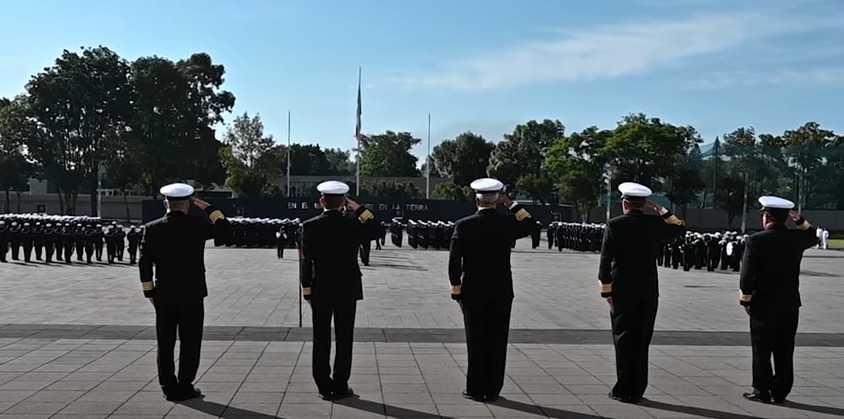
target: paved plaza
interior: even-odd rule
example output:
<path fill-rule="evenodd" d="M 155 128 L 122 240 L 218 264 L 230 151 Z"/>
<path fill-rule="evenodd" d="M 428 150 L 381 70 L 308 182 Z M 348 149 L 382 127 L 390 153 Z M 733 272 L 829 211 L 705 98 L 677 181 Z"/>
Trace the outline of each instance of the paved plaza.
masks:
<path fill-rule="evenodd" d="M 359 397 L 333 403 L 318 400 L 311 376 L 310 318 L 306 304 L 300 329 L 296 252 L 288 249 L 280 262 L 272 249 L 207 248 L 206 259 L 210 295 L 206 301 L 205 341 L 198 385 L 206 395 L 205 399 L 176 405 L 164 400 L 157 385 L 152 306 L 142 297 L 136 266 L 0 264 L 0 286 L 4 299 L 0 309 L 0 418 L 291 418 L 431 418 L 495 417 L 514 418 L 675 418 L 701 417 L 748 418 L 811 418 L 844 417 L 844 252 L 808 250 L 803 264 L 801 324 L 796 357 L 796 384 L 787 406 L 772 406 L 749 403 L 740 396 L 750 385 L 750 354 L 747 316 L 738 304 L 738 273 L 662 270 L 660 309 L 651 357 L 651 385 L 641 406 L 622 405 L 606 398 L 615 376 L 607 307 L 598 294 L 597 255 L 533 248 L 523 239 L 512 257 L 516 287 L 507 376 L 502 400 L 482 405 L 461 398 L 465 378 L 466 352 L 459 309 L 449 296 L 446 251 L 398 249 L 390 245 L 372 253 L 372 265 L 364 269 L 365 299 L 359 303 L 352 385 Z"/>

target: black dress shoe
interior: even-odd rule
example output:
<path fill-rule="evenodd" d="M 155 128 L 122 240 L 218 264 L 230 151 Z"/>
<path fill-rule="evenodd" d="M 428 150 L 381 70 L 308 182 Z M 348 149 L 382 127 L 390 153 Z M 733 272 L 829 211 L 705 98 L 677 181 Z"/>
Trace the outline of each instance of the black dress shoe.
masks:
<path fill-rule="evenodd" d="M 462 391 L 462 396 L 466 399 L 471 400 L 477 402 L 484 402 L 485 398 L 482 396 L 477 396 L 469 394 L 467 391 Z"/>
<path fill-rule="evenodd" d="M 325 401 L 329 401 L 333 400 L 333 397 L 331 393 L 329 392 L 325 392 L 327 393 L 320 392 L 319 395 L 320 398 Z"/>
<path fill-rule="evenodd" d="M 620 402 L 625 403 L 635 404 L 640 402 L 642 398 L 635 398 L 631 396 L 623 396 L 617 395 L 612 392 L 611 391 L 608 395 L 609 398 L 616 401 Z"/>
<path fill-rule="evenodd" d="M 484 398 L 484 401 L 489 402 L 494 402 L 498 400 L 499 396 L 500 395 L 489 395 Z"/>
<path fill-rule="evenodd" d="M 333 392 L 333 399 L 336 400 L 340 400 L 354 396 L 355 394 L 352 388 L 348 387 L 345 391 L 337 391 Z"/>
<path fill-rule="evenodd" d="M 786 399 L 785 398 L 779 399 L 781 398 L 773 398 L 773 402 L 774 404 L 783 405 L 786 403 Z"/>
<path fill-rule="evenodd" d="M 768 404 L 772 402 L 770 393 L 766 392 L 752 391 L 754 392 L 744 393 L 743 396 L 744 398 L 750 401 L 758 402 Z"/>

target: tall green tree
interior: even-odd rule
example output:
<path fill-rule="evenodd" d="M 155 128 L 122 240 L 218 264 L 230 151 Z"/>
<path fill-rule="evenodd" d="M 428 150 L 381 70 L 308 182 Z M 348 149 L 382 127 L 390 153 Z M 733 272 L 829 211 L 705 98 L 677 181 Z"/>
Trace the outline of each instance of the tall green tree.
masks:
<path fill-rule="evenodd" d="M 634 114 L 623 117 L 602 151 L 602 155 L 610 160 L 615 167 L 617 177 L 649 185 L 673 175 L 677 162 L 677 157 L 683 155 L 695 145 L 702 142 L 700 136 L 692 126 L 676 126 L 662 121 L 658 118 L 649 118 L 643 114 Z"/>
<path fill-rule="evenodd" d="M 421 143 L 420 139 L 413 137 L 409 132 L 399 132 L 387 131 L 382 134 L 361 137 L 361 175 L 375 177 L 410 177 L 419 176 L 417 165 L 418 158 L 411 153 L 413 147 Z"/>
<path fill-rule="evenodd" d="M 279 171 L 278 169 L 259 164 L 275 145 L 272 136 L 264 135 L 264 126 L 259 114 L 249 118 L 248 112 L 235 118 L 225 135 L 225 146 L 221 154 L 221 161 L 227 172 L 226 185 L 241 195 L 247 197 L 259 197 L 269 194 L 271 189 L 270 181 L 275 179 Z"/>
<path fill-rule="evenodd" d="M 487 172 L 507 185 L 514 185 L 521 176 L 529 174 L 540 175 L 545 154 L 554 142 L 565 136 L 565 127 L 560 121 L 547 119 L 540 122 L 532 120 L 524 124 L 517 125 L 512 134 L 505 135 L 503 140 L 497 144 L 491 155 Z"/>
<path fill-rule="evenodd" d="M 584 222 L 605 192 L 605 177 L 607 158 L 601 153 L 609 139 L 613 135 L 612 131 L 600 129 L 592 126 L 555 142 L 546 153 L 542 171 L 558 186 L 558 193 L 560 200 L 571 203 L 576 206 Z"/>
<path fill-rule="evenodd" d="M 0 190 L 4 191 L 5 197 L 4 212 L 10 212 L 10 191 L 17 191 L 24 190 L 27 186 L 29 176 L 32 175 L 32 166 L 26 157 L 24 151 L 27 138 L 32 134 L 35 127 L 26 121 L 26 110 L 21 108 L 21 103 L 2 98 L 0 102 Z"/>
<path fill-rule="evenodd" d="M 437 185 L 434 190 L 434 196 L 440 199 L 451 200 L 468 200 L 473 198 L 475 194 L 469 186 L 462 186 L 458 185 L 453 182 L 444 182 Z"/>
<path fill-rule="evenodd" d="M 519 192 L 520 191 L 532 199 L 534 203 L 539 202 L 543 205 L 550 202 L 552 198 L 551 197 L 554 191 L 554 185 L 550 178 L 543 173 L 537 174 L 531 173 L 518 178 L 515 186 Z"/>
<path fill-rule="evenodd" d="M 129 63 L 107 48 L 83 48 L 81 54 L 65 50 L 52 66 L 33 76 L 26 87 L 29 97 L 29 107 L 32 117 L 38 121 L 39 129 L 45 133 L 34 138 L 26 145 L 34 160 L 51 174 L 50 178 L 56 180 L 63 199 L 64 210 L 69 213 L 75 213 L 77 195 L 84 183 L 90 193 L 92 212 L 96 214 L 98 197 L 96 193 L 100 164 L 115 151 L 106 149 L 107 139 L 125 132 L 131 109 L 132 88 Z"/>
<path fill-rule="evenodd" d="M 677 168 L 668 180 L 669 188 L 666 196 L 675 204 L 679 206 L 682 215 L 685 217 L 688 206 L 697 200 L 699 193 L 703 191 L 706 186 L 701 176 L 703 172 L 704 166 L 700 150 L 696 145 L 685 155 L 678 157 Z"/>
<path fill-rule="evenodd" d="M 822 183 L 814 180 L 824 178 L 824 175 L 833 175 L 826 170 L 826 166 L 829 161 L 826 154 L 825 150 L 832 149 L 837 143 L 838 138 L 833 131 L 823 129 L 817 122 L 809 122 L 796 129 L 785 131 L 782 137 L 785 146 L 784 151 L 785 155 L 795 172 L 795 179 L 797 183 L 797 194 L 796 198 L 803 207 L 814 206 L 820 203 L 813 200 L 815 192 Z"/>
<path fill-rule="evenodd" d="M 452 178 L 457 185 L 467 185 L 477 178 L 485 177 L 491 154 L 496 145 L 480 136 L 471 132 L 465 132 L 452 139 L 448 139 L 433 147 L 431 154 L 432 163 L 432 174 L 437 174 L 443 177 Z"/>
<path fill-rule="evenodd" d="M 220 160 L 210 156 L 219 156 L 222 145 L 215 138 L 214 126 L 223 121 L 223 115 L 231 110 L 235 101 L 233 94 L 220 88 L 224 81 L 225 68 L 213 63 L 207 53 L 197 53 L 187 59 L 176 62 L 160 57 L 141 57 L 132 63 L 134 94 L 133 100 L 134 110 L 131 125 L 131 135 L 141 144 L 135 157 L 143 169 L 141 175 L 141 188 L 150 196 L 156 196 L 160 185 L 170 181 L 191 179 L 202 185 L 222 182 Z"/>

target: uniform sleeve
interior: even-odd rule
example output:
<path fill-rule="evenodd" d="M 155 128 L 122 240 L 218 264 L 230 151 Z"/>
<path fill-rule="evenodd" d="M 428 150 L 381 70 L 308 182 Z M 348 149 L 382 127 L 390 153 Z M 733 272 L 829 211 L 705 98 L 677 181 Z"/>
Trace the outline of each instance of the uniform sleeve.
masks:
<path fill-rule="evenodd" d="M 745 247 L 742 258 L 740 276 L 740 305 L 747 306 L 751 305 L 752 298 L 757 286 L 757 267 L 758 261 L 755 246 L 755 242 L 751 235 L 745 243 Z"/>
<path fill-rule="evenodd" d="M 817 231 L 816 227 L 812 226 L 806 219 L 801 216 L 801 218 L 795 222 L 799 230 L 800 244 L 803 250 L 813 247 L 818 244 Z"/>
<path fill-rule="evenodd" d="M 533 231 L 535 227 L 535 222 L 529 212 L 521 205 L 514 202 L 510 207 L 510 209 L 514 214 L 516 221 L 513 233 L 513 239 L 515 240 L 529 236 Z"/>
<path fill-rule="evenodd" d="M 611 228 L 608 224 L 604 230 L 599 268 L 600 295 L 604 298 L 608 298 L 612 296 L 612 288 L 613 284 L 612 271 L 612 267 L 615 257 L 615 253 L 614 242 Z"/>
<path fill-rule="evenodd" d="M 141 237 L 140 246 L 140 257 L 138 261 L 142 289 L 145 297 L 149 298 L 154 296 L 155 287 L 154 280 L 154 274 L 155 252 L 156 246 L 151 228 L 147 228 L 144 235 Z"/>
<path fill-rule="evenodd" d="M 456 224 L 450 242 L 448 269 L 449 280 L 451 285 L 451 294 L 453 299 L 458 300 L 462 297 L 462 277 L 463 269 L 462 260 L 465 248 L 465 245 L 461 236 L 461 224 Z"/>
<path fill-rule="evenodd" d="M 686 230 L 684 221 L 668 210 L 664 209 L 665 212 L 661 215 L 665 223 L 663 227 L 663 238 L 670 239 L 683 236 L 686 234 Z"/>
<path fill-rule="evenodd" d="M 205 232 L 205 240 L 215 239 L 224 243 L 229 241 L 233 236 L 231 225 L 222 212 L 214 207 L 210 205 L 204 209 L 210 221 Z"/>
<path fill-rule="evenodd" d="M 361 206 L 354 212 L 361 224 L 361 243 L 363 243 L 380 238 L 381 232 L 380 222 L 370 210 L 363 206 Z"/>
<path fill-rule="evenodd" d="M 306 223 L 302 229 L 301 235 L 299 239 L 299 248 L 301 261 L 300 280 L 300 284 L 302 288 L 302 295 L 307 300 L 311 299 L 313 281 L 315 272 L 314 267 L 314 263 L 316 255 L 315 240 L 313 229 L 308 227 Z"/>

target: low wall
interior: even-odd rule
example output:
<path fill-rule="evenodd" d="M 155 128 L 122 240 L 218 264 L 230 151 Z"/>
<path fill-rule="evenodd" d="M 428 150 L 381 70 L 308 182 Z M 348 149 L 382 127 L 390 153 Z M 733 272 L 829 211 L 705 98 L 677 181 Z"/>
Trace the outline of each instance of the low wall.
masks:
<path fill-rule="evenodd" d="M 107 219 L 126 220 L 140 220 L 142 216 L 142 201 L 149 198 L 133 196 L 127 196 L 125 202 L 123 196 L 103 196 L 102 201 L 102 217 Z M 9 213 L 38 213 L 41 205 L 44 213 L 57 215 L 61 214 L 58 195 L 54 194 L 44 195 L 31 195 L 21 194 L 19 203 L 16 194 L 10 193 Z M 91 210 L 90 195 L 78 195 L 75 215 L 82 215 L 91 216 L 95 213 Z M 5 212 L 5 194 L 0 191 L 0 213 Z M 128 218 L 127 215 L 127 205 L 128 207 Z"/>

